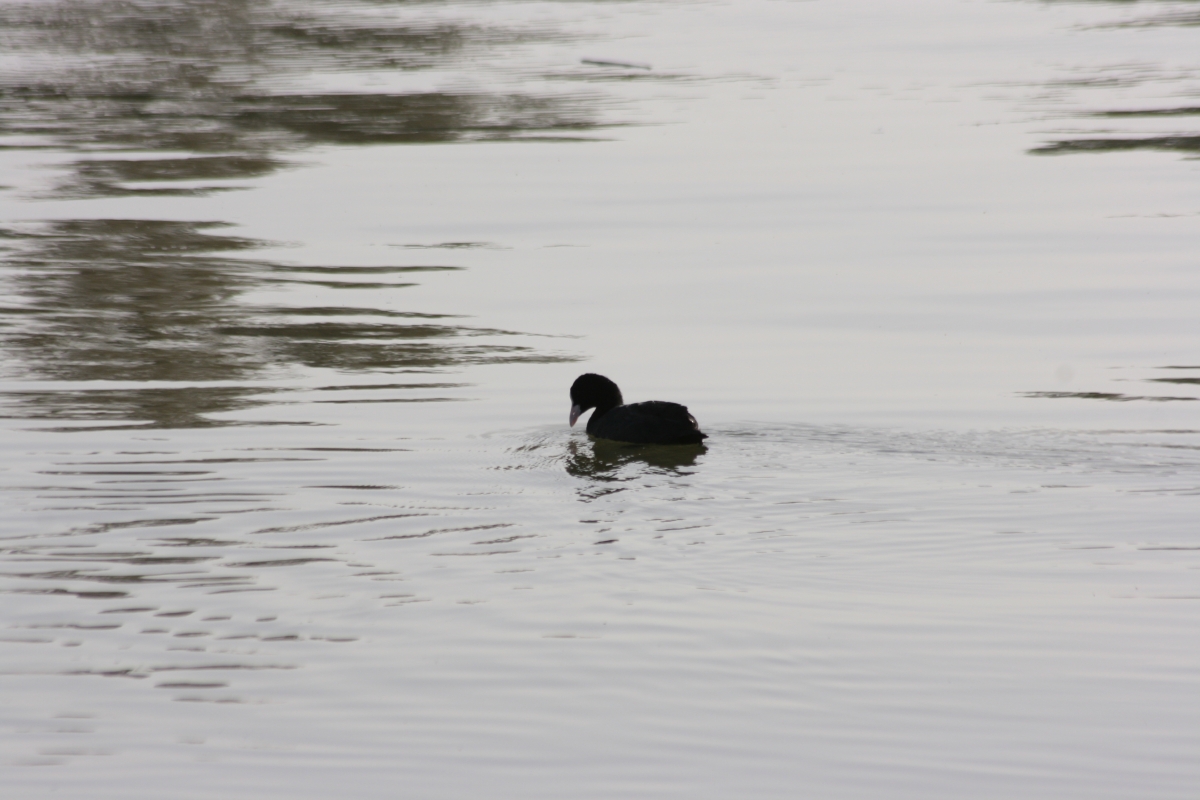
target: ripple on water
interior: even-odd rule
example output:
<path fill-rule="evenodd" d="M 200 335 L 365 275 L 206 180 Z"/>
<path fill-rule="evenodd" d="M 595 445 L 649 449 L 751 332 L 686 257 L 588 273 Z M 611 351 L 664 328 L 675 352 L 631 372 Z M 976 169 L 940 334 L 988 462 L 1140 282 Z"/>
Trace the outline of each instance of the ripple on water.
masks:
<path fill-rule="evenodd" d="M 0 588 L 9 599 L 5 678 L 22 680 L 43 712 L 71 701 L 84 708 L 95 689 L 65 687 L 61 679 L 119 678 L 155 691 L 121 710 L 154 731 L 183 712 L 154 711 L 153 696 L 177 707 L 258 708 L 263 732 L 299 713 L 319 713 L 323 723 L 354 729 L 389 708 L 385 742 L 431 756 L 464 735 L 480 752 L 505 753 L 505 737 L 534 738 L 529 719 L 561 732 L 579 712 L 610 722 L 643 714 L 662 721 L 632 735 L 639 746 L 665 755 L 684 745 L 724 748 L 731 734 L 802 742 L 820 733 L 890 749 L 913 724 L 954 751 L 949 732 L 972 719 L 1000 719 L 1015 702 L 1035 730 L 1063 725 L 1078 693 L 1061 695 L 1055 674 L 1100 692 L 1170 667 L 1156 664 L 1107 644 L 1112 630 L 1136 640 L 1148 619 L 1131 601 L 1187 608 L 1198 592 L 1197 549 L 1179 534 L 1190 522 L 1199 458 L 1162 433 L 1027 431 L 947 433 L 826 427 L 748 425 L 714 430 L 708 448 L 625 448 L 558 431 L 472 440 L 406 441 L 404 450 L 315 447 L 264 472 L 235 436 L 206 441 L 206 470 L 236 494 L 273 497 L 273 505 L 244 513 L 223 512 L 231 495 L 130 493 L 128 511 L 93 505 L 48 510 L 60 487 L 6 486 L 20 511 L 6 520 Z M 151 474 L 144 457 L 95 447 L 26 452 L 46 472 L 69 472 L 74 490 L 85 495 L 126 465 Z M 1004 653 L 1006 680 L 1028 687 L 1027 696 L 990 695 L 996 654 Z M 134 744 L 101 724 L 94 738 L 114 753 Z M 368 473 L 396 482 L 365 493 L 348 476 Z M 1036 748 L 1009 738 L 1005 758 L 1033 759 Z M 283 741 L 314 746 L 316 733 L 290 728 Z M 162 447 L 162 470 L 176 472 L 184 454 Z M 592 701 L 577 693 L 583 685 L 605 686 Z M 950 703 L 944 717 L 928 717 L 930 703 Z M 1153 691 L 1134 688 L 1144 702 L 1161 702 Z M 359 757 L 383 751 L 358 741 Z M 1120 559 L 1096 562 L 1096 547 Z M 1171 628 L 1173 613 L 1150 626 Z"/>

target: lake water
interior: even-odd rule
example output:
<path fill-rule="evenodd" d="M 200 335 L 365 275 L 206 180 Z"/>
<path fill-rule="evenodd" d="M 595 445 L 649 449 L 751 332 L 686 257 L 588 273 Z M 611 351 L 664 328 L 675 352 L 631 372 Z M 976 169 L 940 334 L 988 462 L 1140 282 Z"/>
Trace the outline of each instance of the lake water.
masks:
<path fill-rule="evenodd" d="M 9 2 L 0 3 L 0 251 L 4 517 L 0 524 L 0 753 L 5 798 L 113 798 L 1195 798 L 1200 778 L 1200 363 L 1198 4 L 1189 2 L 520 2 Z M 615 378 L 628 398 L 684 401 L 710 436 L 705 447 L 638 448 L 595 441 L 567 425 L 569 383 L 585 370 Z"/>

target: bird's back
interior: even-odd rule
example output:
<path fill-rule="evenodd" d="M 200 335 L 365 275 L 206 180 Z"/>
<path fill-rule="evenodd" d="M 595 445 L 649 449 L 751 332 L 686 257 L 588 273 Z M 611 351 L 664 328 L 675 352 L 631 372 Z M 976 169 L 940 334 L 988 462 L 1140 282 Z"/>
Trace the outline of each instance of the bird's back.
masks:
<path fill-rule="evenodd" d="M 596 437 L 622 442 L 652 444 L 677 444 L 700 443 L 707 436 L 699 430 L 697 422 L 684 405 L 663 401 L 648 401 L 618 406 L 598 417 L 593 415 L 587 425 L 587 432 Z"/>

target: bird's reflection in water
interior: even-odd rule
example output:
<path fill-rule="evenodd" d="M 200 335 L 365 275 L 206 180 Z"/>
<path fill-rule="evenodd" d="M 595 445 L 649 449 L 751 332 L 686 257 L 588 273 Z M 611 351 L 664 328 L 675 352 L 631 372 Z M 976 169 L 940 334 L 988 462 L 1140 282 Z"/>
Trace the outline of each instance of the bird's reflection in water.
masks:
<path fill-rule="evenodd" d="M 566 443 L 565 468 L 570 475 L 591 480 L 608 482 L 630 480 L 647 474 L 684 475 L 690 474 L 688 468 L 696 466 L 698 458 L 707 452 L 705 445 L 635 445 L 602 440 L 588 440 L 572 439 Z"/>

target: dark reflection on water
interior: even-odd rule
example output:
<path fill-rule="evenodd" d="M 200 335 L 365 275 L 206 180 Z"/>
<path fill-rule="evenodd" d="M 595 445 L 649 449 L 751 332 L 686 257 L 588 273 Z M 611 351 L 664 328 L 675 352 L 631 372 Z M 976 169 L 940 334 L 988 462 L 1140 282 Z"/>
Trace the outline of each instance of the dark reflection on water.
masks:
<path fill-rule="evenodd" d="M 248 312 L 234 302 L 238 294 L 257 282 L 255 262 L 221 256 L 259 246 L 252 240 L 216 232 L 220 223 L 101 219 L 58 221 L 6 231 L 7 240 L 20 246 L 3 261 L 7 268 L 5 295 L 17 305 L 6 304 L 7 328 L 2 334 L 8 356 L 19 359 L 9 370 L 25 376 L 66 380 L 193 381 L 237 380 L 248 377 L 263 367 L 263 356 L 247 338 L 225 336 L 220 330 Z"/>
<path fill-rule="evenodd" d="M 1129 7 L 1134 10 L 1141 11 L 1145 9 L 1152 12 L 1097 26 L 1101 28 L 1148 28 L 1172 26 L 1200 26 L 1200 10 L 1191 9 L 1183 10 L 1181 6 L 1194 5 L 1195 0 L 1153 0 L 1149 2 L 1142 0 L 1057 0 L 1061 2 L 1086 2 Z M 1158 11 L 1163 6 L 1174 6 L 1165 11 Z"/>
<path fill-rule="evenodd" d="M 1168 151 L 1187 153 L 1200 153 L 1200 134 L 1194 135 L 1177 135 L 1128 138 L 1117 137 L 1109 138 L 1083 138 L 1062 140 L 1034 148 L 1028 152 L 1038 155 L 1055 155 L 1085 153 L 1124 152 L 1137 150 Z M 1123 116 L 1158 116 L 1166 114 L 1157 111 L 1153 111 L 1142 115 L 1127 111 Z M 1096 116 L 1112 116 L 1112 112 L 1104 112 Z"/>
<path fill-rule="evenodd" d="M 150 388 L 111 390 L 93 390 L 13 391 L 0 394 L 0 417 L 101 421 L 112 421 L 117 424 L 88 426 L 88 430 L 134 428 L 195 428 L 238 424 L 228 420 L 214 420 L 206 415 L 237 411 L 265 404 L 273 390 L 266 388 L 256 389 L 254 397 L 246 387 L 189 387 L 185 389 Z M 60 430 L 73 430 L 66 426 Z"/>
<path fill-rule="evenodd" d="M 578 139 L 600 126 L 598 96 L 584 93 L 539 94 L 513 91 L 312 92 L 299 84 L 310 75 L 341 71 L 397 73 L 452 65 L 527 43 L 562 37 L 551 30 L 403 17 L 400 5 L 391 19 L 374 9 L 316 2 L 284 5 L 233 0 L 190 0 L 186 2 L 67 2 L 0 5 L 0 47 L 9 54 L 20 53 L 26 66 L 0 78 L 0 134 L 24 138 L 10 147 L 52 147 L 86 151 L 142 151 L 138 156 L 76 161 L 52 193 L 57 196 L 196 195 L 232 188 L 203 181 L 259 178 L 290 164 L 277 154 L 319 144 L 417 143 L 544 138 Z M 202 182 L 184 187 L 128 185 L 170 181 Z"/>
<path fill-rule="evenodd" d="M 1193 105 L 1140 108 L 1111 108 L 1088 112 L 1081 116 L 1086 119 L 1104 120 L 1109 124 L 1103 130 L 1074 132 L 1030 149 L 1029 153 L 1035 155 L 1057 155 L 1141 151 L 1177 152 L 1190 156 L 1200 152 L 1200 132 L 1176 129 L 1148 133 L 1142 130 L 1125 132 L 1111 126 L 1114 120 L 1176 120 L 1200 116 L 1200 108 Z M 1049 86 L 1057 92 L 1066 89 L 1123 89 L 1151 83 L 1174 83 L 1195 77 L 1187 71 L 1167 70 L 1152 64 L 1119 64 L 1067 80 L 1051 82 Z M 1100 29 L 1136 29 L 1162 27 L 1200 27 L 1200 11 L 1172 9 L 1164 12 L 1160 10 L 1165 3 L 1126 0 L 1042 0 L 1054 4 L 1092 3 L 1129 9 L 1133 16 L 1092 27 Z"/>
<path fill-rule="evenodd" d="M 240 301 L 239 295 L 251 287 L 282 281 L 320 287 L 392 291 L 414 285 L 410 282 L 351 280 L 365 275 L 377 278 L 458 269 L 444 266 L 298 267 L 224 255 L 257 247 L 261 242 L 220 232 L 221 223 L 144 220 L 69 220 L 10 227 L 2 232 L 9 247 L 2 279 L 8 301 L 1 317 L 6 371 L 13 376 L 69 381 L 178 382 L 241 381 L 261 376 L 272 365 L 300 365 L 349 371 L 426 372 L 472 364 L 567 361 L 570 357 L 504 341 L 519 333 L 448 323 L 449 315 L 412 313 L 353 306 L 257 307 Z M 212 413 L 235 411 L 266 403 L 274 389 L 257 386 L 153 387 L 13 391 L 5 394 L 5 415 L 28 418 L 122 422 L 151 427 L 194 427 L 235 423 L 208 418 Z M 344 281 L 324 280 L 330 273 L 344 276 Z"/>
<path fill-rule="evenodd" d="M 1035 391 L 1021 393 L 1025 397 L 1045 399 L 1078 399 L 1101 400 L 1113 402 L 1131 402 L 1138 401 L 1161 402 L 1188 402 L 1200 400 L 1198 396 L 1158 395 L 1144 395 L 1115 392 L 1089 391 Z M 1140 382 L 1155 384 L 1168 384 L 1179 387 L 1177 391 L 1200 385 L 1200 377 L 1179 377 L 1174 373 L 1169 377 L 1152 377 L 1140 379 Z M 1200 367 L 1194 366 L 1165 366 L 1157 369 L 1177 371 L 1198 371 Z"/>
<path fill-rule="evenodd" d="M 490 53 L 563 37 L 548 27 L 437 20 L 406 5 L 275 4 L 242 0 L 64 1 L 0 4 L 0 48 L 8 57 L 0 94 L 0 147 L 80 151 L 50 194 L 56 197 L 194 196 L 243 187 L 228 182 L 265 177 L 293 163 L 285 155 L 319 144 L 419 143 L 564 137 L 577 139 L 599 126 L 600 97 L 594 93 L 539 94 L 506 90 L 401 91 L 313 90 L 312 77 L 336 72 L 395 77 L 405 71 L 473 65 Z M 220 231 L 221 222 L 82 218 L 0 229 L 0 276 L 7 299 L 0 320 L 7 374 L 23 378 L 75 381 L 235 382 L 261 378 L 269 367 L 283 364 L 350 371 L 425 372 L 481 363 L 566 360 L 564 356 L 509 342 L 514 333 L 448 323 L 454 314 L 413 313 L 355 305 L 356 300 L 303 307 L 254 307 L 240 300 L 245 291 L 273 283 L 301 283 L 312 289 L 392 291 L 414 285 L 396 278 L 455 266 L 299 267 L 235 256 L 265 243 Z M 151 387 L 18 391 L 6 395 L 6 415 L 159 427 L 222 425 L 208 415 L 265 404 L 270 393 L 261 387 Z"/>
<path fill-rule="evenodd" d="M 1100 392 L 1076 392 L 1056 391 L 1024 392 L 1025 397 L 1049 399 L 1062 399 L 1066 398 L 1079 399 L 1092 399 L 1119 402 L 1142 401 L 1162 402 L 1177 401 L 1194 401 L 1200 398 L 1177 396 L 1147 396 L 1129 395 L 1120 393 Z"/>
<path fill-rule="evenodd" d="M 244 188 L 235 186 L 213 186 L 191 187 L 162 186 L 133 188 L 125 186 L 124 182 L 154 182 L 227 179 L 244 179 L 266 175 L 284 166 L 286 162 L 270 157 L 235 155 L 148 159 L 98 159 L 74 162 L 74 175 L 57 191 L 58 195 L 87 197 L 132 195 L 151 196 L 195 196 Z"/>
<path fill-rule="evenodd" d="M 1190 161 L 1200 154 L 1200 107 L 1194 100 L 1197 71 L 1193 64 L 1168 64 L 1151 59 L 1067 66 L 1066 74 L 1040 85 L 1039 105 L 1049 110 L 1050 116 L 1068 124 L 1046 135 L 1042 144 L 1027 150 L 1028 154 L 1042 156 L 1144 152 L 1177 153 Z M 1086 26 L 1087 30 L 1108 32 L 1167 27 L 1194 28 L 1200 24 L 1200 10 L 1183 10 L 1183 3 L 1132 0 L 1042 0 L 1048 4 L 1065 5 L 1088 4 L 1113 9 L 1113 19 Z M 1154 385 L 1138 391 L 1113 391 L 1108 387 L 1095 385 L 1077 391 L 1051 390 L 1020 392 L 1020 396 L 1036 399 L 1097 400 L 1112 403 L 1184 403 L 1200 400 L 1183 392 L 1199 383 L 1200 379 L 1171 376 L 1142 378 L 1137 381 Z M 1191 211 L 1170 211 L 1128 216 L 1175 217 L 1191 215 Z M 1159 384 L 1171 384 L 1172 394 L 1156 392 L 1167 388 Z M 1177 366 L 1158 369 L 1197 369 Z M 1187 99 L 1161 100 L 1164 96 Z"/>
<path fill-rule="evenodd" d="M 1179 6 L 1196 2 L 1196 0 L 1038 0 L 1039 4 L 1048 5 L 1104 5 L 1122 7 L 1140 11 L 1144 8 L 1155 9 L 1164 5 Z M 1104 24 L 1103 27 L 1137 27 L 1152 24 L 1185 24 L 1189 19 L 1194 23 L 1200 23 L 1200 11 L 1183 11 L 1173 10 L 1163 14 L 1155 14 L 1151 16 L 1142 16 Z"/>
<path fill-rule="evenodd" d="M 697 459 L 708 451 L 704 445 L 637 445 L 598 440 L 581 441 L 573 439 L 567 443 L 564 464 L 566 471 L 573 476 L 601 482 L 615 482 L 633 479 L 648 473 L 655 474 L 686 475 L 691 473 L 686 469 L 697 465 Z"/>

